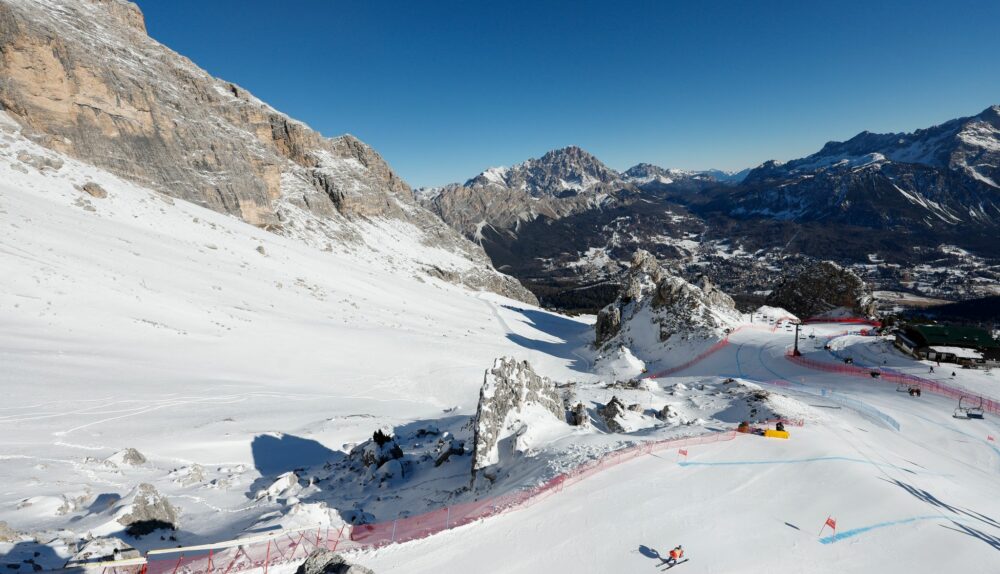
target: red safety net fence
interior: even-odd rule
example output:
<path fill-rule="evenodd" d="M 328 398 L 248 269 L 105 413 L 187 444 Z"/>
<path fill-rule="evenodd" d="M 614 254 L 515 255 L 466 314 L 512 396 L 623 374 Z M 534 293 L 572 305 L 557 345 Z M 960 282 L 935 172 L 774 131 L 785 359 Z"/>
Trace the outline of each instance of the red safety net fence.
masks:
<path fill-rule="evenodd" d="M 642 378 L 658 378 L 665 377 L 688 368 L 721 350 L 730 344 L 727 337 L 713 345 L 708 349 L 689 360 L 679 365 L 660 371 L 646 375 Z"/>
<path fill-rule="evenodd" d="M 630 460 L 666 449 L 732 440 L 738 434 L 734 431 L 707 433 L 703 435 L 645 442 L 611 452 L 599 458 L 587 462 L 571 470 L 556 476 L 535 487 L 495 497 L 451 506 L 431 512 L 380 523 L 354 526 L 349 537 L 356 546 L 375 547 L 421 538 L 511 510 L 528 506 L 562 491 L 565 486 L 576 483 L 592 475 Z"/>
<path fill-rule="evenodd" d="M 716 343 L 706 350 L 683 363 L 670 368 L 645 375 L 641 378 L 659 378 L 666 377 L 686 369 L 702 361 L 726 347 L 730 344 L 729 337 L 743 330 L 758 330 L 770 332 L 775 332 L 783 321 L 794 320 L 794 317 L 786 316 L 776 320 L 773 326 L 761 323 L 751 323 L 742 325 L 727 333 L 723 339 Z"/>
<path fill-rule="evenodd" d="M 111 563 L 101 569 L 103 574 L 226 574 L 260 569 L 263 574 L 267 574 L 268 569 L 277 565 L 300 562 L 316 549 L 336 550 L 349 538 L 346 525 L 337 528 L 321 527 L 278 531 L 264 535 L 212 544 L 150 551 L 144 560 L 134 561 L 126 565 Z"/>
<path fill-rule="evenodd" d="M 558 493 L 566 487 L 602 471 L 633 459 L 667 449 L 680 448 L 731 440 L 737 436 L 736 430 L 652 441 L 647 441 L 609 452 L 558 475 L 532 488 L 497 496 L 450 506 L 422 514 L 379 523 L 334 528 L 318 527 L 276 531 L 258 536 L 211 544 L 151 551 L 143 558 L 86 565 L 92 570 L 100 568 L 103 574 L 229 574 L 260 570 L 261 574 L 278 565 L 301 562 L 315 549 L 346 550 L 377 547 L 417 539 L 516 509 L 524 508 Z M 784 421 L 788 423 L 802 425 L 801 421 Z"/>
<path fill-rule="evenodd" d="M 885 369 L 871 368 L 847 364 L 833 363 L 811 359 L 806 357 L 786 354 L 788 360 L 811 369 L 851 376 L 869 378 L 875 381 L 896 384 L 903 384 L 921 389 L 921 392 L 928 392 L 956 399 L 967 398 L 982 399 L 984 411 L 1000 415 L 1000 401 L 982 397 L 970 391 L 958 388 L 929 379 Z M 873 377 L 872 373 L 878 373 L 878 377 Z"/>

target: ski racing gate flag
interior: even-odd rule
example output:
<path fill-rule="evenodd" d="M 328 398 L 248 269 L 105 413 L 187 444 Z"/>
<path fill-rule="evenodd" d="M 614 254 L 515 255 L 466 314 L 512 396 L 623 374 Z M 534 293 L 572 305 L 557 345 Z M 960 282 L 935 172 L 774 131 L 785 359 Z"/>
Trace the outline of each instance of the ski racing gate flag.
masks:
<path fill-rule="evenodd" d="M 836 537 L 836 528 L 837 530 L 836 520 L 830 516 L 828 516 L 818 535 L 818 536 L 822 534 L 823 530 L 829 526 L 833 531 Z"/>

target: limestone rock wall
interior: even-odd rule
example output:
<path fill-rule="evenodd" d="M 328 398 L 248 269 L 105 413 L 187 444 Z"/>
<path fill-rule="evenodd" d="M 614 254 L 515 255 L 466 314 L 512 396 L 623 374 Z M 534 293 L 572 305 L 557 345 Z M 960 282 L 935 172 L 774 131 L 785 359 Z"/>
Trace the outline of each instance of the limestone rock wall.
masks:
<path fill-rule="evenodd" d="M 214 77 L 148 36 L 140 8 L 125 0 L 0 0 L 0 109 L 20 124 L 24 135 L 45 146 L 171 196 L 236 216 L 252 224 L 287 235 L 323 234 L 316 244 L 340 244 L 365 241 L 359 226 L 377 219 L 408 223 L 415 242 L 453 254 L 463 261 L 449 271 L 454 282 L 490 290 L 528 302 L 536 301 L 519 283 L 492 270 L 484 252 L 416 203 L 411 189 L 374 149 L 350 135 L 328 138 L 274 109 L 235 84 Z M 395 256 L 414 252 L 400 249 Z"/>
<path fill-rule="evenodd" d="M 546 411 L 559 421 L 566 421 L 562 401 L 552 381 L 535 373 L 530 364 L 525 361 L 519 362 L 510 357 L 497 358 L 492 368 L 486 372 L 474 421 L 473 477 L 476 471 L 497 463 L 499 459 L 498 445 L 501 440 L 518 431 L 521 426 L 530 423 L 530 416 L 519 421 L 519 415 L 525 414 L 529 407 L 537 406 L 539 411 Z"/>

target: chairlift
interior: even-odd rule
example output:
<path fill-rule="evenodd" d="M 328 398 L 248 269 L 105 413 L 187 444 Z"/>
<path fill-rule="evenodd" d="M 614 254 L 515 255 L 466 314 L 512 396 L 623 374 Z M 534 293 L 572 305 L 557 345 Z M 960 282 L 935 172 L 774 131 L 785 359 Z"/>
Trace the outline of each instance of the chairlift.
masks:
<path fill-rule="evenodd" d="M 962 419 L 984 419 L 983 398 L 978 396 L 978 404 L 974 397 L 961 396 L 957 407 L 952 417 Z"/>

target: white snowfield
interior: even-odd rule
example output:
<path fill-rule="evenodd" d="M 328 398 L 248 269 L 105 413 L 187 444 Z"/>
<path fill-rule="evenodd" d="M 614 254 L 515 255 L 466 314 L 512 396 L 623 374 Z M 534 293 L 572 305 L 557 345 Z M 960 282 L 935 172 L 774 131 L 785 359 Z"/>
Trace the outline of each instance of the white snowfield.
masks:
<path fill-rule="evenodd" d="M 665 452 L 618 465 L 525 508 L 416 541 L 352 553 L 350 559 L 381 572 L 655 572 L 669 548 L 683 543 L 688 557 L 683 572 L 1000 572 L 1000 451 L 997 419 L 953 419 L 954 401 L 926 393 L 917 399 L 889 384 L 809 370 L 784 359 L 792 331 L 745 328 L 726 347 L 675 375 L 633 388 L 608 388 L 604 383 L 634 375 L 649 363 L 661 369 L 687 361 L 687 352 L 649 358 L 625 349 L 593 373 L 592 318 L 571 318 L 442 283 L 358 254 L 321 251 L 127 183 L 77 162 L 38 169 L 15 159 L 28 143 L 5 140 L 0 154 L 0 519 L 18 533 L 0 540 L 0 561 L 9 573 L 61 566 L 83 536 L 119 536 L 143 550 L 225 540 L 276 526 L 340 525 L 347 511 L 365 510 L 376 520 L 468 500 L 468 455 L 446 463 L 420 483 L 330 478 L 351 448 L 381 426 L 397 429 L 433 425 L 457 434 L 474 411 L 484 370 L 503 354 L 530 361 L 537 372 L 571 387 L 592 414 L 591 427 L 527 429 L 513 458 L 514 478 L 496 488 L 526 487 L 620 445 L 732 427 L 741 421 L 781 415 L 806 421 L 785 440 L 746 436 L 690 449 L 686 459 Z M 832 338 L 833 353 L 851 355 L 857 364 L 891 366 L 996 398 L 1000 376 L 962 370 L 934 373 L 869 336 Z M 117 518 L 127 512 L 141 482 L 151 484 L 180 510 L 176 540 L 125 537 Z M 815 360 L 840 361 L 821 346 L 844 326 L 810 324 L 802 349 Z M 614 396 L 636 407 L 621 418 L 625 433 L 610 433 L 595 410 Z M 107 190 L 107 198 L 92 197 L 74 187 L 93 181 Z M 838 528 L 818 534 L 828 516 Z M 650 415 L 670 406 L 666 421 Z"/>

